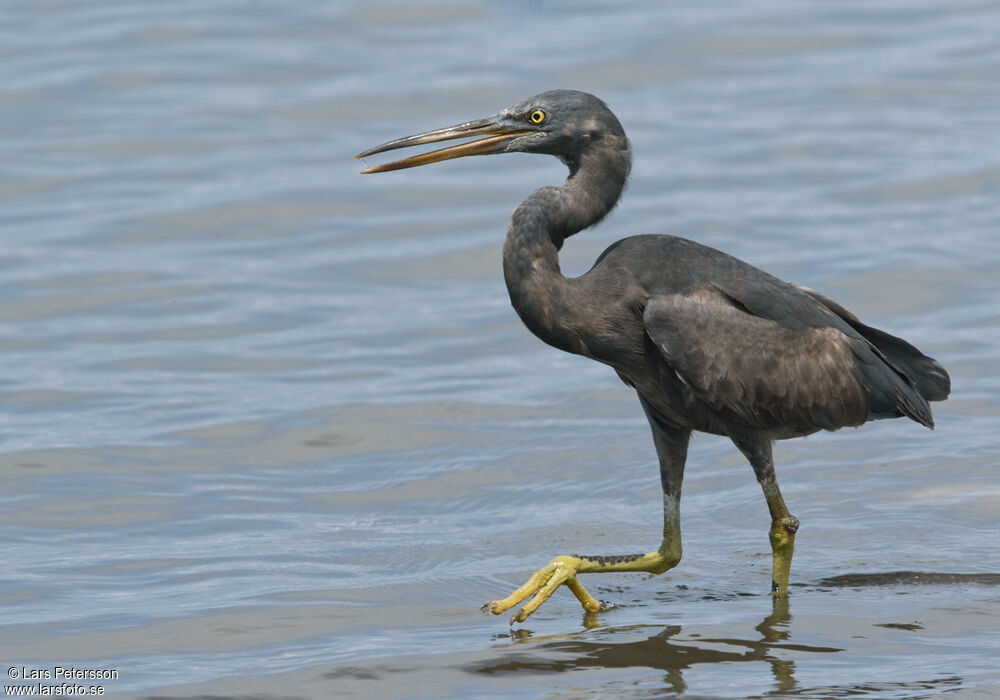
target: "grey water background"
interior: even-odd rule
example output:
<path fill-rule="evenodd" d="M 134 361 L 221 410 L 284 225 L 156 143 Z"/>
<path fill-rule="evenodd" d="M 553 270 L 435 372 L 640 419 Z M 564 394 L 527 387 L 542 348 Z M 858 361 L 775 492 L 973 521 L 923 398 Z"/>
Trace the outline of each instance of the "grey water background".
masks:
<path fill-rule="evenodd" d="M 1000 485 L 1000 8 L 993 2 L 463 2 L 33 2 L 0 3 L 0 660 L 5 667 L 117 669 L 107 693 L 140 697 L 916 697 L 1000 695 Z M 591 619 L 564 590 L 512 634 L 504 618 L 482 618 L 479 603 L 505 595 L 554 555 L 584 550 L 610 554 L 652 548 L 660 540 L 660 497 L 653 448 L 637 400 L 606 367 L 547 348 L 527 332 L 510 309 L 498 264 L 508 214 L 534 187 L 561 182 L 565 169 L 554 159 L 525 155 L 472 159 L 387 175 L 360 176 L 353 154 L 390 138 L 475 118 L 554 86 L 585 89 L 608 101 L 631 136 L 635 159 L 630 188 L 607 222 L 567 242 L 565 271 L 581 274 L 605 246 L 624 235 L 659 232 L 691 237 L 832 296 L 873 324 L 907 338 L 951 370 L 954 395 L 935 407 L 936 431 L 894 420 L 777 445 L 778 475 L 790 507 L 801 520 L 789 606 L 771 608 L 766 506 L 748 466 L 726 440 L 700 435 L 693 440 L 682 502 L 685 560 L 664 576 L 620 575 L 588 578 L 592 590 L 618 607 Z"/>

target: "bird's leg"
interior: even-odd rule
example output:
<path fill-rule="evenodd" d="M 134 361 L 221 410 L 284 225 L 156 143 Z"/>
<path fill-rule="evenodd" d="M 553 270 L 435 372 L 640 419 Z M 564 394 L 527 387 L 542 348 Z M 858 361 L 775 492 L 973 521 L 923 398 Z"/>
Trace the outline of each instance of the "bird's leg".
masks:
<path fill-rule="evenodd" d="M 799 520 L 789 512 L 784 502 L 774 475 L 772 466 L 772 473 L 760 481 L 771 516 L 772 522 L 769 534 L 773 560 L 772 569 L 772 594 L 785 597 L 788 593 L 791 561 L 793 556 L 795 535 L 799 527 Z"/>
<path fill-rule="evenodd" d="M 644 572 L 660 574 L 676 566 L 681 557 L 681 542 L 679 508 L 680 491 L 690 431 L 667 428 L 649 416 L 660 464 L 664 509 L 663 540 L 657 551 L 649 553 L 604 556 L 600 555 L 566 555 L 556 557 L 547 565 L 533 574 L 525 584 L 503 599 L 486 603 L 481 608 L 484 613 L 500 614 L 532 597 L 511 619 L 511 624 L 524 621 L 542 605 L 563 583 L 574 593 L 586 612 L 601 612 L 605 606 L 590 595 L 576 577 L 580 573 Z"/>
<path fill-rule="evenodd" d="M 764 494 L 771 517 L 769 536 L 773 556 L 771 594 L 778 596 L 787 596 L 791 562 L 793 556 L 795 535 L 799 527 L 799 520 L 789 513 L 777 484 L 772 455 L 772 447 L 770 441 L 761 438 L 733 440 L 751 463 Z"/>

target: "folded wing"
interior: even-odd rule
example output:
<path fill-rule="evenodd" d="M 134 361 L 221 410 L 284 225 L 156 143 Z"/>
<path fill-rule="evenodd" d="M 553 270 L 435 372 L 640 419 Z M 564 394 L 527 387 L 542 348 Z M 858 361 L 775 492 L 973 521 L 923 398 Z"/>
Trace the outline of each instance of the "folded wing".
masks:
<path fill-rule="evenodd" d="M 933 423 L 929 406 L 912 381 L 844 318 L 805 292 L 788 285 L 780 296 L 784 302 L 770 314 L 753 312 L 755 307 L 767 309 L 765 290 L 755 290 L 755 295 L 741 300 L 741 290 L 725 290 L 715 285 L 707 285 L 688 293 L 650 297 L 644 312 L 646 332 L 664 359 L 697 398 L 728 420 L 759 429 L 798 433 L 860 425 L 869 419 L 905 416 L 932 428 Z M 787 289 L 796 290 L 789 300 Z"/>

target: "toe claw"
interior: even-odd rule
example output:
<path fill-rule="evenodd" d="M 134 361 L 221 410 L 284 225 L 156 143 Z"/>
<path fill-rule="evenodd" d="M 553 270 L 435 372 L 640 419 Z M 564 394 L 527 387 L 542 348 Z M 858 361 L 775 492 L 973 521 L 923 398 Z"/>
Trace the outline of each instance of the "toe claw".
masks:
<path fill-rule="evenodd" d="M 494 614 L 499 614 L 496 601 L 490 601 L 483 604 L 480 609 L 481 613 L 485 615 Z"/>

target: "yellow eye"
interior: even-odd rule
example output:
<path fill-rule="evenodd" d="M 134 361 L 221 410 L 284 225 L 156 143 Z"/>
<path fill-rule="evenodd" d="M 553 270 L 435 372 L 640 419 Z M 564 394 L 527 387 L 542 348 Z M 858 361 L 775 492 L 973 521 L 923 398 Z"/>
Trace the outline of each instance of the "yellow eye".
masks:
<path fill-rule="evenodd" d="M 546 117 L 545 112 L 539 109 L 536 109 L 531 112 L 529 116 L 529 120 L 534 124 L 541 124 L 545 121 Z"/>

